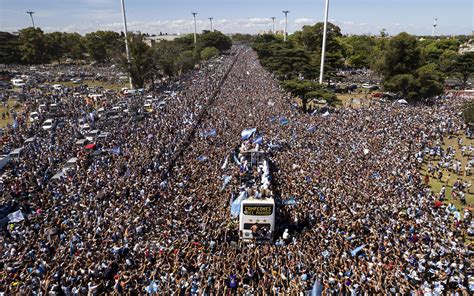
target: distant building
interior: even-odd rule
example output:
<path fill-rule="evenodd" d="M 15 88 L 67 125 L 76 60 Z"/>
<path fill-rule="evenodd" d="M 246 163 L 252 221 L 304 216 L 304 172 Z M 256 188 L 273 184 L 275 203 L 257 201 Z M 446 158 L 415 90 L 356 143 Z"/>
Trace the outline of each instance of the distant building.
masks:
<path fill-rule="evenodd" d="M 158 43 L 164 40 L 169 41 L 171 41 L 181 36 L 179 35 L 174 35 L 176 34 L 170 35 L 166 34 L 162 34 L 160 35 L 151 36 L 147 36 L 144 38 L 144 42 L 149 46 L 153 46 L 153 44 Z"/>
<path fill-rule="evenodd" d="M 460 45 L 459 49 L 459 53 L 462 54 L 473 52 L 474 52 L 474 40 L 472 39 L 471 39 L 465 43 Z"/>

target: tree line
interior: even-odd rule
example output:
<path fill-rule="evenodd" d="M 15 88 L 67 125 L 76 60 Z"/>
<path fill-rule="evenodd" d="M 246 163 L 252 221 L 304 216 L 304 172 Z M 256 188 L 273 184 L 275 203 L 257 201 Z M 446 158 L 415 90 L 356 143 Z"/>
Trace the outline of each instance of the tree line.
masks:
<path fill-rule="evenodd" d="M 469 79 L 473 76 L 474 66 L 474 53 L 458 54 L 459 45 L 468 40 L 468 36 L 458 36 L 454 38 L 437 38 L 427 37 L 421 38 L 404 33 L 389 38 L 383 30 L 380 36 L 371 36 L 361 35 L 343 36 L 339 27 L 329 22 L 327 27 L 326 54 L 324 69 L 324 78 L 327 86 L 320 85 L 315 81 L 319 77 L 323 32 L 323 22 L 313 25 L 308 25 L 288 37 L 288 41 L 284 42 L 282 37 L 268 34 L 260 36 L 253 42 L 253 47 L 257 52 L 261 63 L 281 80 L 284 88 L 301 99 L 303 110 L 307 110 L 307 104 L 313 99 L 322 98 L 335 103 L 335 95 L 329 87 L 333 81 L 342 80 L 338 74 L 339 70 L 356 69 L 370 69 L 381 75 L 384 90 L 392 92 L 408 100 L 423 100 L 443 93 L 445 78 L 457 79 L 462 86 L 466 87 Z"/>
<path fill-rule="evenodd" d="M 210 59 L 221 54 L 232 46 L 232 39 L 218 31 L 204 31 L 197 36 L 197 41 L 195 45 L 193 34 L 183 35 L 171 41 L 162 41 L 154 43 L 150 46 L 145 42 L 145 35 L 138 33 L 128 33 L 128 37 L 131 60 L 129 65 L 125 55 L 125 34 L 111 31 L 99 31 L 88 33 L 83 36 L 77 33 L 69 33 L 59 32 L 45 33 L 39 28 L 30 27 L 20 30 L 18 35 L 0 31 L 0 64 L 30 64 L 63 63 L 67 61 L 80 62 L 116 63 L 131 75 L 134 86 L 139 88 L 148 83 L 153 83 L 158 78 L 170 78 L 180 75 L 185 71 L 193 68 L 201 61 Z"/>

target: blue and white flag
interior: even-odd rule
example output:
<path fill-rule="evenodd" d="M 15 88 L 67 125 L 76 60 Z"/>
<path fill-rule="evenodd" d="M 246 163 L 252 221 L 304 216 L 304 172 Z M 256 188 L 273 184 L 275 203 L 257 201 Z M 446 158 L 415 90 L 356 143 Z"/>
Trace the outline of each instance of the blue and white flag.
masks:
<path fill-rule="evenodd" d="M 280 116 L 279 122 L 281 126 L 284 126 L 288 124 L 289 122 L 289 120 L 287 118 L 282 116 L 281 118 Z"/>
<path fill-rule="evenodd" d="M 228 161 L 228 159 L 229 155 L 227 155 L 221 168 L 223 170 L 227 167 Z"/>
<path fill-rule="evenodd" d="M 151 281 L 150 285 L 145 288 L 146 292 L 149 294 L 154 294 L 158 292 L 158 285 L 153 281 Z"/>
<path fill-rule="evenodd" d="M 296 205 L 297 203 L 296 199 L 295 197 L 291 197 L 288 199 L 283 201 L 283 204 L 286 205 Z"/>
<path fill-rule="evenodd" d="M 217 133 L 216 129 L 212 129 L 210 130 L 202 133 L 201 136 L 205 138 L 210 137 L 214 137 L 218 134 Z"/>
<path fill-rule="evenodd" d="M 17 129 L 19 124 L 18 123 L 17 119 L 15 117 L 13 124 L 13 129 Z"/>
<path fill-rule="evenodd" d="M 253 138 L 253 143 L 258 144 L 260 144 L 260 146 L 263 142 L 263 137 L 264 136 L 261 135 L 257 136 L 254 140 Z"/>
<path fill-rule="evenodd" d="M 223 184 L 221 188 L 221 191 L 225 189 L 226 185 L 231 181 L 232 177 L 233 176 L 223 175 L 222 178 L 223 180 Z"/>
<path fill-rule="evenodd" d="M 322 296 L 323 287 L 319 279 L 320 278 L 316 278 L 315 283 L 314 281 L 313 287 L 311 291 L 311 296 Z"/>
<path fill-rule="evenodd" d="M 203 162 L 209 159 L 208 158 L 208 157 L 202 155 L 198 157 L 197 156 L 197 160 L 201 162 Z"/>
<path fill-rule="evenodd" d="M 307 128 L 307 131 L 312 132 L 313 132 L 317 129 L 316 128 L 315 126 L 311 126 Z"/>
<path fill-rule="evenodd" d="M 242 140 L 246 140 L 252 136 L 256 131 L 258 129 L 254 128 L 247 128 L 249 129 L 244 129 L 241 133 Z"/>
<path fill-rule="evenodd" d="M 239 197 L 232 202 L 231 207 L 231 215 L 235 217 L 239 216 L 240 212 L 241 205 L 242 201 L 246 199 L 247 197 L 247 193 L 246 191 L 242 191 L 239 195 Z"/>
<path fill-rule="evenodd" d="M 121 151 L 121 148 L 119 147 L 115 147 L 111 149 L 110 148 L 109 152 L 116 155 L 120 155 Z"/>
<path fill-rule="evenodd" d="M 240 166 L 241 164 L 241 163 L 236 156 L 234 152 L 233 157 L 233 158 L 236 164 Z"/>
<path fill-rule="evenodd" d="M 364 245 L 362 245 L 358 247 L 357 247 L 351 251 L 351 256 L 354 257 L 365 247 L 365 243 Z"/>
<path fill-rule="evenodd" d="M 7 219 L 8 218 L 10 223 L 14 223 L 19 222 L 25 219 L 21 211 L 22 210 L 17 210 L 19 211 L 13 212 L 7 215 Z"/>

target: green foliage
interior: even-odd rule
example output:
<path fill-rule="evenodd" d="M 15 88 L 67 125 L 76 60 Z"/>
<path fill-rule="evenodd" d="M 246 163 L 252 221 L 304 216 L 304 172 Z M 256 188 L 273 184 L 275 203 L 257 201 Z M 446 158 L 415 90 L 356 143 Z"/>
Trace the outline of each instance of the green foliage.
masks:
<path fill-rule="evenodd" d="M 431 39 L 426 39 L 419 42 L 421 50 L 422 55 L 422 59 L 424 63 L 432 63 L 439 64 L 441 58 L 444 52 L 448 51 L 452 51 L 457 52 L 459 47 L 460 43 L 457 39 L 449 39 L 445 38 L 443 39 L 437 39 L 439 40 Z"/>
<path fill-rule="evenodd" d="M 242 34 L 239 33 L 232 35 L 231 39 L 233 44 L 244 44 L 249 45 L 253 42 L 255 41 L 255 37 L 253 35 L 247 34 Z"/>
<path fill-rule="evenodd" d="M 45 40 L 44 35 L 42 30 L 38 28 L 28 27 L 30 28 L 23 29 L 19 31 L 19 48 L 21 52 L 21 58 L 23 62 L 30 64 L 34 64 L 45 63 L 49 62 L 48 56 L 46 50 Z"/>
<path fill-rule="evenodd" d="M 459 80 L 466 88 L 468 80 L 474 76 L 474 52 L 467 52 L 469 53 L 455 55 L 452 62 L 449 66 L 449 73 Z"/>
<path fill-rule="evenodd" d="M 129 72 L 132 79 L 132 83 L 135 88 L 143 88 L 146 81 L 153 78 L 153 70 L 155 70 L 154 66 L 155 64 L 153 60 L 152 50 L 149 46 L 144 43 L 144 36 L 141 34 L 131 34 L 129 37 L 129 46 L 131 61 L 130 59 Z M 122 60 L 122 64 L 126 70 L 127 68 L 127 61 L 125 56 Z"/>
<path fill-rule="evenodd" d="M 433 97 L 442 94 L 444 90 L 443 86 L 444 82 L 443 76 L 441 72 L 437 70 L 437 66 L 433 64 L 429 64 L 419 68 L 413 73 L 399 74 L 392 77 L 385 81 L 384 88 L 389 91 L 400 93 L 405 98 L 412 101 L 420 100 Z"/>
<path fill-rule="evenodd" d="M 217 48 L 213 47 L 206 47 L 201 51 L 200 56 L 202 60 L 208 60 L 219 55 L 219 51 Z"/>
<path fill-rule="evenodd" d="M 90 58 L 98 62 L 106 62 L 111 60 L 114 55 L 118 52 L 123 52 L 125 47 L 123 38 L 118 33 L 110 31 L 96 31 L 85 35 L 85 46 L 89 54 Z"/>
<path fill-rule="evenodd" d="M 212 47 L 216 48 L 221 52 L 222 52 L 231 48 L 232 44 L 232 42 L 230 38 L 222 33 L 218 31 L 215 31 L 211 32 L 207 31 L 200 35 L 199 34 L 198 42 L 198 46 L 196 46 L 200 49 L 203 49 L 207 47 Z"/>
<path fill-rule="evenodd" d="M 444 83 L 443 73 L 439 71 L 438 65 L 431 63 L 421 66 L 421 53 L 419 45 L 415 37 L 405 33 L 401 33 L 390 40 L 384 47 L 377 63 L 377 70 L 383 75 L 383 89 L 398 93 L 408 100 L 414 101 L 433 97 L 442 94 L 444 89 L 443 87 Z"/>
<path fill-rule="evenodd" d="M 286 80 L 282 82 L 282 87 L 287 91 L 296 96 L 300 98 L 302 103 L 302 108 L 305 113 L 308 109 L 308 104 L 311 100 L 316 99 L 325 99 L 330 105 L 336 101 L 336 95 L 324 86 L 316 82 L 308 80 L 303 80 L 293 79 L 291 80 Z"/>
<path fill-rule="evenodd" d="M 403 32 L 392 38 L 389 41 L 386 48 L 376 66 L 376 68 L 385 78 L 389 79 L 397 75 L 402 74 L 411 73 L 419 67 L 420 63 L 421 54 L 415 37 Z"/>
<path fill-rule="evenodd" d="M 19 41 L 19 37 L 9 33 L 5 32 L 0 32 L 0 64 L 9 64 L 20 63 L 22 62 L 21 57 L 21 52 L 19 47 L 20 45 Z"/>
<path fill-rule="evenodd" d="M 295 35 L 295 42 L 306 50 L 309 51 L 317 51 L 321 52 L 322 48 L 322 44 L 324 23 L 320 22 L 312 26 L 307 25 L 303 26 L 302 32 Z M 336 38 L 342 36 L 340 28 L 332 23 L 328 23 L 327 25 L 326 48 L 327 52 L 331 52 L 340 51 L 341 47 Z"/>
<path fill-rule="evenodd" d="M 374 61 L 374 53 L 376 49 L 377 44 L 377 40 L 375 37 L 362 35 L 361 36 L 355 35 L 354 36 L 338 37 L 337 40 L 341 45 L 343 49 L 342 53 L 347 62 L 348 66 L 355 68 L 370 68 Z"/>

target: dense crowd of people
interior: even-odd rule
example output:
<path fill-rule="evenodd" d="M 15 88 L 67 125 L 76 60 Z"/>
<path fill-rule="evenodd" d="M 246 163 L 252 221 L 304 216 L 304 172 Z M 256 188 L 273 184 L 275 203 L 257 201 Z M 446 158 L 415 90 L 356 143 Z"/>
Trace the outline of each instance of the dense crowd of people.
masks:
<path fill-rule="evenodd" d="M 1 171 L 1 211 L 10 213 L 20 210 L 25 219 L 14 223 L 7 220 L 2 224 L 0 247 L 4 274 L 0 290 L 8 294 L 93 295 L 109 292 L 121 294 L 202 295 L 293 295 L 320 288 L 324 294 L 362 293 L 377 294 L 406 294 L 410 292 L 440 294 L 455 292 L 460 295 L 470 293 L 469 277 L 472 273 L 472 245 L 466 245 L 466 233 L 472 219 L 471 214 L 439 203 L 439 196 L 431 191 L 420 174 L 421 162 L 430 162 L 432 149 L 443 142 L 444 136 L 457 135 L 468 129 L 458 114 L 459 105 L 470 98 L 457 97 L 439 101 L 431 106 L 419 105 L 402 106 L 380 103 L 356 109 L 344 108 L 324 116 L 299 112 L 271 74 L 261 67 L 254 51 L 245 47 L 234 47 L 229 53 L 169 83 L 167 92 L 153 92 L 126 97 L 111 93 L 104 96 L 105 109 L 122 102 L 139 113 L 148 95 L 166 103 L 137 121 L 132 117 L 107 124 L 96 116 L 97 105 L 74 93 L 87 93 L 86 89 L 57 94 L 54 99 L 61 107 L 62 117 L 51 131 L 41 129 L 42 121 L 27 124 L 26 115 L 38 105 L 33 101 L 17 119 L 17 126 L 8 128 L 2 137 L 3 153 L 24 145 L 23 156 L 13 160 Z M 224 176 L 238 176 L 239 170 L 229 155 L 240 144 L 241 130 L 255 127 L 265 142 L 271 143 L 272 181 L 280 206 L 277 226 L 286 230 L 283 244 L 278 234 L 274 243 L 259 245 L 239 244 L 230 208 L 240 178 L 235 177 L 223 186 Z M 92 128 L 110 132 L 105 141 L 97 143 L 97 154 L 75 144 L 82 134 L 79 118 L 89 122 Z M 77 164 L 58 180 L 51 179 L 71 157 L 77 157 Z M 468 194 L 469 186 L 459 187 L 458 191 Z M 30 137 L 36 137 L 32 143 L 23 144 Z"/>

